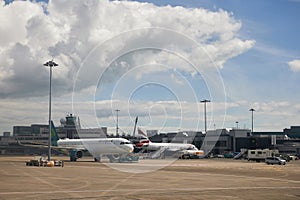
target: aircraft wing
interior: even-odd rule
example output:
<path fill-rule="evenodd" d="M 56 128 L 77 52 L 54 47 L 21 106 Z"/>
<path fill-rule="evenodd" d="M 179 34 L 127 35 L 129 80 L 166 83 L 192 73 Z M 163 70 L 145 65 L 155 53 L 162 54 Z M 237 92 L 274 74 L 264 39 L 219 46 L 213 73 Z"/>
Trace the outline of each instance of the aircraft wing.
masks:
<path fill-rule="evenodd" d="M 53 146 L 51 146 L 52 149 L 63 150 L 75 150 L 73 149 L 78 150 L 84 151 L 88 149 L 84 148 L 81 148 L 67 147 Z"/>
<path fill-rule="evenodd" d="M 29 143 L 21 143 L 18 139 L 18 144 L 22 146 L 32 147 L 41 148 L 48 148 L 48 145 L 44 143 L 33 143 L 35 142 Z M 68 147 L 52 146 L 51 144 L 51 149 L 59 150 L 63 151 L 68 150 L 74 150 L 87 151 L 87 149 L 85 148 L 80 148 Z"/>
<path fill-rule="evenodd" d="M 71 153 L 70 152 L 74 150 L 79 151 L 87 152 L 88 150 L 85 148 L 81 148 L 67 147 L 51 146 L 51 149 L 54 149 L 62 152 L 67 155 Z"/>
<path fill-rule="evenodd" d="M 18 139 L 17 141 L 20 146 L 35 147 L 39 147 L 43 148 L 44 147 L 48 147 L 48 145 L 44 143 L 33 142 L 27 143 L 29 142 L 25 143 L 21 143 Z"/>

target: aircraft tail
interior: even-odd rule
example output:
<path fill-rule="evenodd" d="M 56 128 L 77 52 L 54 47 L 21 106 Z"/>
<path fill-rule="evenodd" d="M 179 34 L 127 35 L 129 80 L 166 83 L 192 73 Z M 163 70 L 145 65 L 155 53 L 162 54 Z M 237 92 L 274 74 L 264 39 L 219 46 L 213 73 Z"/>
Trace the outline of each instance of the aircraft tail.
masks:
<path fill-rule="evenodd" d="M 138 134 L 139 134 L 145 137 L 146 138 L 148 138 L 147 133 L 143 132 L 139 127 L 138 130 Z"/>
<path fill-rule="evenodd" d="M 56 129 L 52 120 L 51 121 L 51 145 L 53 146 L 57 146 L 57 142 L 59 139 L 59 137 L 57 133 Z"/>
<path fill-rule="evenodd" d="M 136 145 L 136 147 L 140 148 L 143 147 L 144 147 L 150 144 L 151 142 L 148 137 L 146 133 L 144 132 L 139 128 L 138 129 L 138 134 L 143 136 L 143 140 L 142 138 Z"/>

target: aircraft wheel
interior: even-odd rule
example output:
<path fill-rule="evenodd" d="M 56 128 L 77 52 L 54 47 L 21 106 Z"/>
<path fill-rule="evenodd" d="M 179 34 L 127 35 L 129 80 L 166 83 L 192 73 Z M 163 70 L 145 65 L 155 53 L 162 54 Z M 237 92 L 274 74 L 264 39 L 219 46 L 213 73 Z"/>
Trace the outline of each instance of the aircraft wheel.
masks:
<path fill-rule="evenodd" d="M 101 161 L 100 157 L 95 157 L 94 160 L 96 162 L 100 162 Z"/>

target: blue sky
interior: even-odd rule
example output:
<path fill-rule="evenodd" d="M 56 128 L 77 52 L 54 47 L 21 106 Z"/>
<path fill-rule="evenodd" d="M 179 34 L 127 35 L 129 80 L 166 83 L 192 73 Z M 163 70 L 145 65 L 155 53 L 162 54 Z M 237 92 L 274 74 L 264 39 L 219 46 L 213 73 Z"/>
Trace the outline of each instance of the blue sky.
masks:
<path fill-rule="evenodd" d="M 251 128 L 250 108 L 255 108 L 255 130 L 266 131 L 279 131 L 292 125 L 299 125 L 300 101 L 299 87 L 300 81 L 300 21 L 300 0 L 252 1 L 229 0 L 197 1 L 193 0 L 177 1 L 104 1 L 80 1 L 76 3 L 55 1 L 20 2 L 12 1 L 6 5 L 1 6 L 0 18 L 6 19 L 0 26 L 0 66 L 1 70 L 0 83 L 3 89 L 0 93 L 0 106 L 3 113 L 0 117 L 1 131 L 11 130 L 13 125 L 24 125 L 47 122 L 48 69 L 40 68 L 40 64 L 52 58 L 61 65 L 53 73 L 53 117 L 56 123 L 67 113 L 74 112 L 88 126 L 109 126 L 113 131 L 116 120 L 115 109 L 120 109 L 120 125 L 126 132 L 132 129 L 133 119 L 139 114 L 139 124 L 146 129 L 157 129 L 163 131 L 183 129 L 190 130 L 203 130 L 203 105 L 198 101 L 209 98 L 212 102 L 208 104 L 208 116 L 209 128 L 234 127 L 239 122 L 240 127 Z"/>
<path fill-rule="evenodd" d="M 300 1 L 292 1 L 282 0 L 274 1 L 268 0 L 264 1 L 256 0 L 252 1 L 228 0 L 222 1 L 218 0 L 208 1 L 196 1 L 192 0 L 180 1 L 166 1 L 160 0 L 158 1 L 150 1 L 155 4 L 161 6 L 169 5 L 176 6 L 182 6 L 190 8 L 202 7 L 212 11 L 221 9 L 232 13 L 234 18 L 242 22 L 242 27 L 239 33 L 239 37 L 246 39 L 252 39 L 256 42 L 253 48 L 242 54 L 227 61 L 221 71 L 222 76 L 225 82 L 225 86 L 228 93 L 228 101 L 236 101 L 248 99 L 249 103 L 249 108 L 254 106 L 258 102 L 287 101 L 293 104 L 299 103 L 300 93 L 299 95 L 300 73 L 291 71 L 287 63 L 292 60 L 300 58 L 300 52 L 299 48 L 300 40 L 300 23 L 298 19 L 300 18 Z M 248 109 L 245 105 L 238 108 L 229 109 L 228 113 L 240 113 L 244 112 L 246 116 Z M 249 127 L 249 120 L 242 120 L 244 126 Z M 235 87 L 238 84 L 243 85 L 243 88 Z M 271 117 L 264 113 L 265 117 Z M 263 115 L 259 117 L 263 120 Z M 272 130 L 272 126 L 268 128 Z M 141 1 L 142 2 L 150 2 L 148 1 Z"/>

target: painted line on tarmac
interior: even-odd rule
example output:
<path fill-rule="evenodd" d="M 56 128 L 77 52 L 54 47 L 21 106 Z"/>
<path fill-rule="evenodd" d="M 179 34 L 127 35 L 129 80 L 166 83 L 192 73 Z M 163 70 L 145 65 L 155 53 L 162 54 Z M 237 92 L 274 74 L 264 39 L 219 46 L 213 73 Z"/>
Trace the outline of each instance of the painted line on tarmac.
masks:
<path fill-rule="evenodd" d="M 258 189 L 262 190 L 266 189 L 270 190 L 287 189 L 300 189 L 300 187 L 236 187 L 232 188 L 224 187 L 211 187 L 207 188 L 173 188 L 175 189 L 169 188 L 155 188 L 135 189 L 110 189 L 90 190 L 84 190 L 80 191 L 76 190 L 56 190 L 55 193 L 81 193 L 85 193 L 112 192 L 144 192 L 149 191 L 153 192 L 157 191 L 166 191 L 170 192 L 175 191 L 208 191 L 229 190 L 249 190 Z M 54 192 L 52 191 L 38 191 L 34 192 L 34 191 L 30 192 L 26 191 L 28 192 L 0 192 L 0 195 L 12 195 L 21 194 L 25 195 L 26 194 L 51 194 Z"/>
<path fill-rule="evenodd" d="M 219 177 L 221 176 L 225 177 L 229 177 L 244 178 L 257 180 L 260 179 L 276 181 L 280 181 L 292 183 L 300 183 L 300 180 L 292 180 L 279 178 L 263 177 L 259 177 L 243 175 L 224 174 L 209 173 L 203 172 L 199 172 L 202 174 L 200 175 L 215 176 Z M 176 173 L 188 173 L 190 172 L 176 171 Z M 168 171 L 171 172 L 173 171 Z"/>

